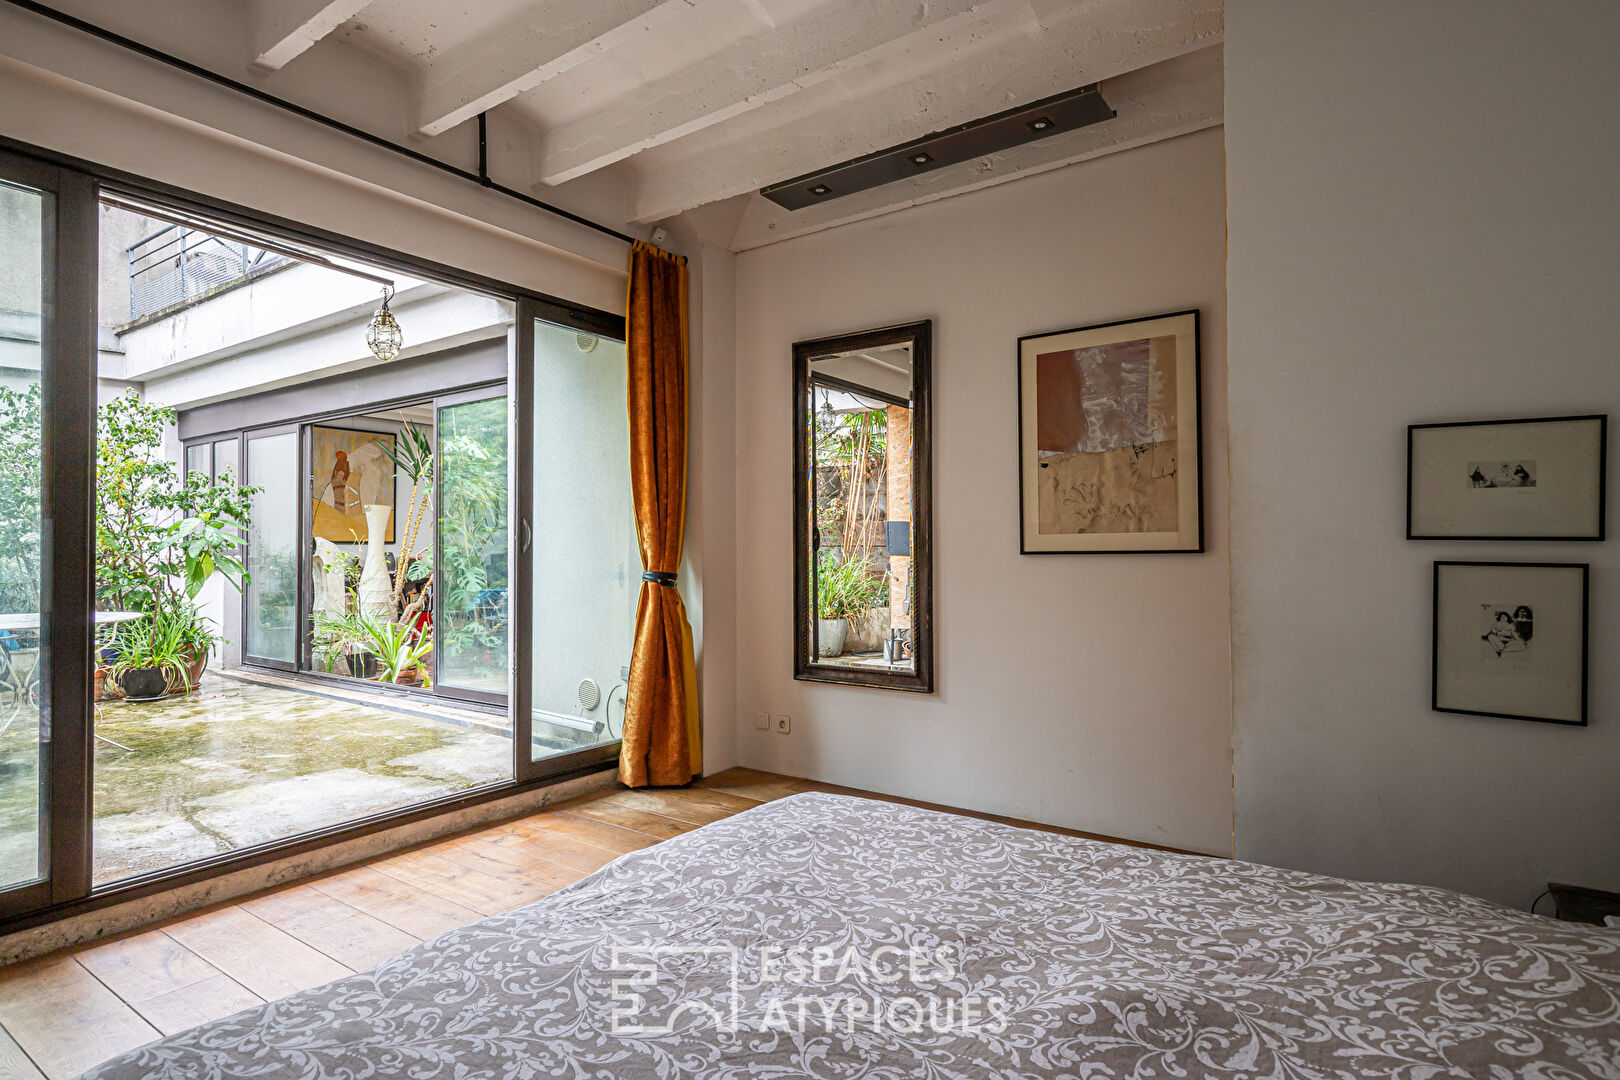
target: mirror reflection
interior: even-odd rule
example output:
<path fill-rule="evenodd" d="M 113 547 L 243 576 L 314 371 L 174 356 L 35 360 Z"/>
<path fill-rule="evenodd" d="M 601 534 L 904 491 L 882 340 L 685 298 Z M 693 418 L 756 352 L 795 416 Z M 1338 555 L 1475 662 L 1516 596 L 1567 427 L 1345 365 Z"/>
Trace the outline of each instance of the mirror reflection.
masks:
<path fill-rule="evenodd" d="M 928 693 L 933 690 L 929 421 L 931 322 L 920 322 L 794 344 L 795 474 L 795 678 Z"/>
<path fill-rule="evenodd" d="M 858 669 L 910 673 L 916 670 L 913 635 L 914 587 L 912 574 L 913 344 L 909 341 L 810 358 L 808 366 L 809 425 L 812 519 L 808 585 L 815 602 L 809 663 Z"/>

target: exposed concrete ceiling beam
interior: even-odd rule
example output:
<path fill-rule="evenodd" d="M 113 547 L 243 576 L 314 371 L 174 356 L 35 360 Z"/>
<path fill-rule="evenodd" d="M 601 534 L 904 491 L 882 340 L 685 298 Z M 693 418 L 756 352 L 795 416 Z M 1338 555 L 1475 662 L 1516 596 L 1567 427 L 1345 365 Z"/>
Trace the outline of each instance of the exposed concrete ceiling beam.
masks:
<path fill-rule="evenodd" d="M 679 141 L 638 154 L 632 163 L 641 176 L 633 220 L 653 223 L 701 205 L 740 194 L 1087 83 L 1098 82 L 1221 42 L 1221 0 L 1090 0 L 1081 4 L 1038 0 L 1039 24 L 1032 32 L 1004 22 L 942 35 L 929 43 L 932 63 L 922 72 L 889 64 L 863 67 Z"/>
<path fill-rule="evenodd" d="M 360 12 L 371 0 L 252 0 L 249 14 L 251 69 L 261 74 L 278 70 Z"/>
<path fill-rule="evenodd" d="M 741 251 L 1011 181 L 1124 150 L 1218 126 L 1223 120 L 1224 71 L 1221 46 L 1213 46 L 1104 81 L 1100 89 L 1119 115 L 1112 121 L 1079 129 L 794 212 L 790 212 L 756 194 L 735 197 L 747 205 L 731 234 L 712 238 L 724 246 Z"/>
<path fill-rule="evenodd" d="M 416 114 L 417 134 L 435 136 L 652 28 L 670 18 L 691 9 L 696 0 L 591 0 L 587 3 L 553 0 L 532 6 L 521 21 L 481 35 L 431 61 L 421 87 Z"/>
<path fill-rule="evenodd" d="M 620 99 L 607 108 L 548 132 L 540 180 L 549 186 L 564 183 L 651 148 L 676 140 L 806 89 L 856 67 L 894 58 L 904 48 L 905 40 L 973 10 L 989 7 L 1028 12 L 1023 0 L 936 0 L 927 4 L 874 4 L 869 0 L 851 0 L 818 10 L 803 19 L 743 38 L 718 53 Z"/>

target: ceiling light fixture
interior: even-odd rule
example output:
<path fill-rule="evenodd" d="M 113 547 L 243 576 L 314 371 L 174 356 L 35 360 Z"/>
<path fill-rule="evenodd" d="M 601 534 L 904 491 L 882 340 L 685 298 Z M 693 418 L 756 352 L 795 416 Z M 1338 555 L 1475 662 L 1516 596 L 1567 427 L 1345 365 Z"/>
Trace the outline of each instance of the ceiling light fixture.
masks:
<path fill-rule="evenodd" d="M 365 340 L 370 350 L 380 361 L 387 362 L 393 360 L 398 354 L 403 344 L 403 335 L 399 324 L 388 306 L 394 291 L 392 287 L 384 285 L 381 307 L 375 312 L 366 329 Z"/>
<path fill-rule="evenodd" d="M 1050 137 L 1071 135 L 1077 130 L 1116 116 L 1094 83 L 1062 93 L 767 186 L 759 193 L 789 211 L 822 204 L 901 180 L 917 181 L 920 172 L 931 172 L 961 163 L 982 159 Z M 1013 161 L 1006 170 L 1010 172 L 1019 165 Z"/>

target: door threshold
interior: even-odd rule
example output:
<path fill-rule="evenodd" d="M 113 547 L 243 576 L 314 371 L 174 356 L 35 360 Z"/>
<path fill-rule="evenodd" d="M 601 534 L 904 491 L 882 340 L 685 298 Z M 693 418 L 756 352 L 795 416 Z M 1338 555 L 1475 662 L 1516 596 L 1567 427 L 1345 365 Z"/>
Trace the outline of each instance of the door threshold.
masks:
<path fill-rule="evenodd" d="M 462 727 L 474 727 L 511 738 L 510 718 L 508 710 L 480 703 L 454 701 L 408 690 L 316 673 L 292 673 L 246 666 L 210 672 L 219 677 L 418 717 Z"/>

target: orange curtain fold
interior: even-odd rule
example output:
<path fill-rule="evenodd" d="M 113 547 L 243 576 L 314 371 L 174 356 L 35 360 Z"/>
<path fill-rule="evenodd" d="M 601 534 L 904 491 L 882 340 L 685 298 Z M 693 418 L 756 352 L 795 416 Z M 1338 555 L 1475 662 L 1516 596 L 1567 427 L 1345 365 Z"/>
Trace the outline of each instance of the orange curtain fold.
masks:
<path fill-rule="evenodd" d="M 687 260 L 638 242 L 631 252 L 627 309 L 628 391 L 632 491 L 641 559 L 646 573 L 640 592 L 620 756 L 620 780 L 631 787 L 683 785 L 702 771 L 693 642 L 683 602 L 674 582 L 682 557 L 686 494 L 688 386 Z"/>

